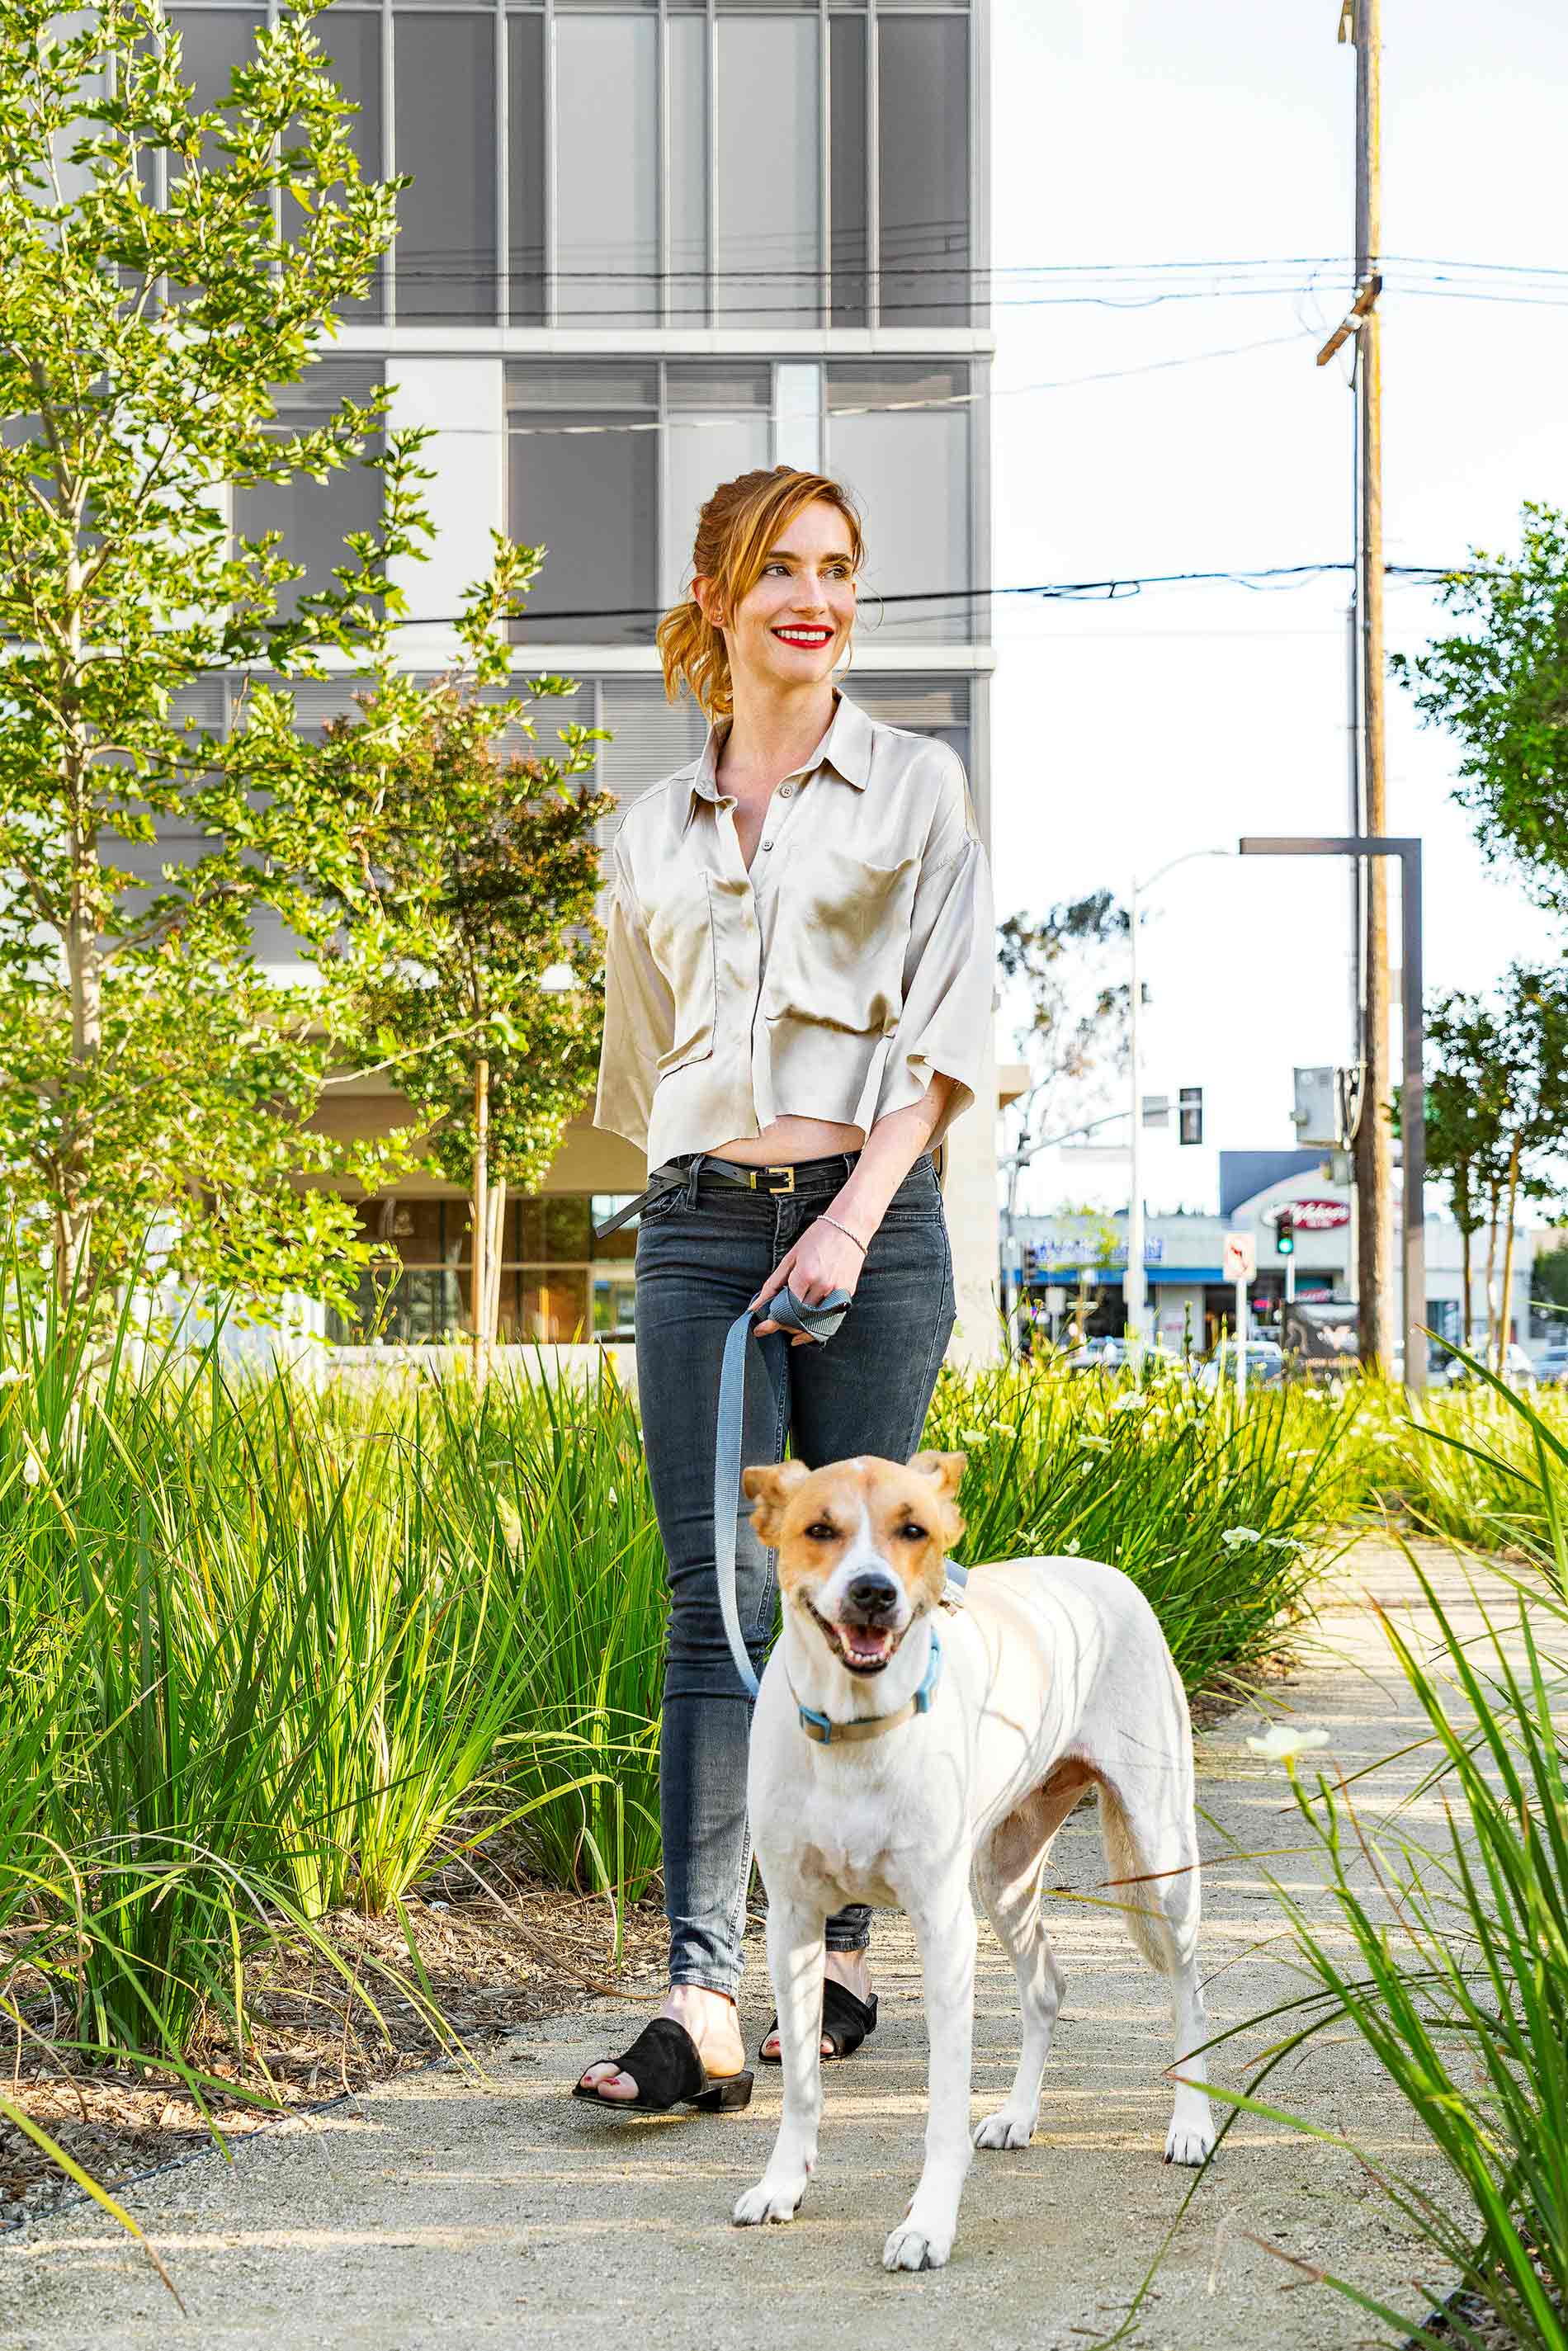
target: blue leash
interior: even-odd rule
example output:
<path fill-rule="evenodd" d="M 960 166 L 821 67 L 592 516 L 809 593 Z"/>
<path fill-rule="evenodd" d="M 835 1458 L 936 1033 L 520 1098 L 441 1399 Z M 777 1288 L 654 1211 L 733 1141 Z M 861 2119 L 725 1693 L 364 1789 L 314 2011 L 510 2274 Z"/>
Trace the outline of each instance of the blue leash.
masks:
<path fill-rule="evenodd" d="M 727 1635 L 741 1682 L 754 1700 L 760 1690 L 740 1628 L 737 1592 L 736 1531 L 739 1496 L 747 1343 L 752 1333 L 753 1310 L 748 1307 L 732 1324 L 727 1335 L 721 1374 L 716 1446 L 714 1528 L 719 1598 Z M 763 1358 L 787 1436 L 791 1422 L 788 1353 L 790 1331 L 808 1332 L 815 1341 L 825 1342 L 838 1328 L 852 1301 L 852 1294 L 837 1287 L 817 1304 L 803 1303 L 788 1285 L 755 1311 L 782 1327 L 756 1341 Z"/>
<path fill-rule="evenodd" d="M 721 1373 L 716 1444 L 714 1526 L 718 1596 L 728 1644 L 743 1686 L 754 1700 L 760 1691 L 739 1623 L 737 1586 L 736 1535 L 739 1496 L 745 1391 L 753 1311 L 782 1327 L 757 1340 L 787 1437 L 790 1424 L 790 1396 L 788 1358 L 790 1332 L 802 1332 L 822 1343 L 840 1327 L 853 1295 L 839 1287 L 815 1304 L 805 1303 L 787 1286 L 757 1310 L 748 1308 L 735 1320 L 727 1334 Z M 933 1668 L 921 1693 L 920 1712 L 927 1707 L 941 1652 L 933 1638 Z M 949 1561 L 948 1576 L 961 1584 L 967 1572 Z"/>

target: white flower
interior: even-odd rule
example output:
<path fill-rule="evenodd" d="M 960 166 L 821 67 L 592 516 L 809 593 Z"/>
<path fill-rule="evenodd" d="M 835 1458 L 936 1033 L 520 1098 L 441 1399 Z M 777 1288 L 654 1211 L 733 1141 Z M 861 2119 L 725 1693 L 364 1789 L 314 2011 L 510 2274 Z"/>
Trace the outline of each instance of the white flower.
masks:
<path fill-rule="evenodd" d="M 1076 1556 L 1081 1553 L 1082 1546 L 1080 1539 L 1075 1537 L 1064 1546 L 1064 1555 Z"/>
<path fill-rule="evenodd" d="M 979 1446 L 986 1442 L 987 1431 L 977 1427 L 965 1427 L 958 1431 L 959 1439 L 962 1444 Z"/>
<path fill-rule="evenodd" d="M 1234 1549 L 1249 1544 L 1258 1544 L 1263 1540 L 1260 1531 L 1242 1526 L 1222 1531 L 1220 1540 L 1228 1548 Z"/>
<path fill-rule="evenodd" d="M 44 1466 L 31 1440 L 24 1437 L 24 1458 L 21 1473 L 24 1484 L 30 1488 L 38 1486 L 44 1475 Z"/>
<path fill-rule="evenodd" d="M 1142 1400 L 1141 1395 L 1135 1392 L 1131 1392 L 1116 1399 L 1110 1407 L 1111 1412 L 1118 1413 L 1139 1409 Z"/>
<path fill-rule="evenodd" d="M 1111 1448 L 1110 1440 L 1107 1437 L 1084 1433 L 1080 1436 L 1079 1442 L 1081 1447 L 1092 1449 L 1109 1451 Z"/>
<path fill-rule="evenodd" d="M 0 1365 L 0 1389 L 18 1384 L 22 1381 L 24 1374 L 20 1367 L 14 1365 Z"/>
<path fill-rule="evenodd" d="M 1271 1725 L 1262 1738 L 1249 1736 L 1246 1743 L 1249 1750 L 1270 1761 L 1289 1764 L 1301 1753 L 1324 1747 L 1330 1743 L 1330 1733 L 1322 1728 L 1304 1729 L 1276 1723 Z"/>
<path fill-rule="evenodd" d="M 612 1506 L 618 1504 L 618 1495 L 616 1489 L 611 1488 L 608 1492 L 608 1499 Z"/>

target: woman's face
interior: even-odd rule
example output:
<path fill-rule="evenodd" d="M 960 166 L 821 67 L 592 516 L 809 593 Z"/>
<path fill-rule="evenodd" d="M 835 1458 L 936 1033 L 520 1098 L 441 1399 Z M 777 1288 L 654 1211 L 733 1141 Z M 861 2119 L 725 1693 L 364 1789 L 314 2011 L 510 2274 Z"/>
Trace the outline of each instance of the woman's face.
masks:
<path fill-rule="evenodd" d="M 776 533 L 758 579 L 731 618 L 722 615 L 732 674 L 744 670 L 772 684 L 797 685 L 825 680 L 847 654 L 857 606 L 849 525 L 838 508 L 823 500 L 812 500 Z M 715 617 L 705 595 L 705 609 Z M 707 590 L 706 580 L 694 587 Z"/>

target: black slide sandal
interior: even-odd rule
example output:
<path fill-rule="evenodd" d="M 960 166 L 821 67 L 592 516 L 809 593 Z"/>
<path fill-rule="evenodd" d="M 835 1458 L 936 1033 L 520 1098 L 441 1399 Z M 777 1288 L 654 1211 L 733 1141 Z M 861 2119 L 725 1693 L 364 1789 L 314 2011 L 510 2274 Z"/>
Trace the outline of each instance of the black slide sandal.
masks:
<path fill-rule="evenodd" d="M 667 2112 L 683 2102 L 705 2112 L 738 2111 L 749 2104 L 754 2078 L 749 2071 L 715 2079 L 708 2075 L 692 2035 L 674 2019 L 653 2018 L 624 2053 L 608 2061 L 637 2080 L 638 2096 L 632 2100 L 602 2096 L 598 2086 L 577 2081 L 570 2094 L 610 2113 Z"/>
<path fill-rule="evenodd" d="M 877 1995 L 873 1993 L 867 2002 L 862 2002 L 834 1978 L 825 1978 L 820 2037 L 831 2041 L 833 2060 L 852 2055 L 867 2035 L 875 2030 L 877 2019 Z M 781 2055 L 770 2055 L 759 2051 L 759 2063 L 775 2065 L 781 2064 Z M 763 2042 L 779 2031 L 779 2022 L 776 2015 Z"/>

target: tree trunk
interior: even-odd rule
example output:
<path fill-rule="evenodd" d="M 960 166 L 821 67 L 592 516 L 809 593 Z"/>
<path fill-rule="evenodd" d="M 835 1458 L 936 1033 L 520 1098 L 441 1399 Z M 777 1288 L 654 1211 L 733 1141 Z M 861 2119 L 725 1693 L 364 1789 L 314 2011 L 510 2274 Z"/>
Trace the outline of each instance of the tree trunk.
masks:
<path fill-rule="evenodd" d="M 1473 1228 L 1468 1219 L 1461 1227 L 1462 1270 L 1461 1334 L 1463 1346 L 1469 1351 L 1471 1345 L 1472 1329 L 1471 1294 Z"/>
<path fill-rule="evenodd" d="M 1507 1221 L 1500 1318 L 1500 1333 L 1496 1368 L 1500 1375 L 1506 1368 L 1511 1332 L 1511 1287 L 1514 1249 L 1514 1226 L 1520 1173 L 1520 1143 L 1516 1134 L 1511 1149 L 1507 1199 Z"/>
<path fill-rule="evenodd" d="M 476 1141 L 471 1211 L 472 1257 L 470 1295 L 474 1377 L 476 1387 L 484 1386 L 486 1327 L 486 1314 L 488 1278 L 486 1244 L 488 1237 L 488 1059 L 481 1057 L 476 1063 L 475 1083 Z"/>
<path fill-rule="evenodd" d="M 1487 1327 L 1487 1361 L 1494 1364 L 1497 1322 L 1496 1261 L 1500 1205 L 1500 1188 L 1495 1179 L 1489 1187 L 1488 1239 L 1486 1274 Z"/>
<path fill-rule="evenodd" d="M 505 1253 L 503 1236 L 507 1187 L 505 1178 L 497 1178 L 490 1187 L 488 1205 L 489 1224 L 486 1247 L 486 1281 L 485 1343 L 486 1352 L 496 1344 L 498 1334 L 499 1293 Z"/>

